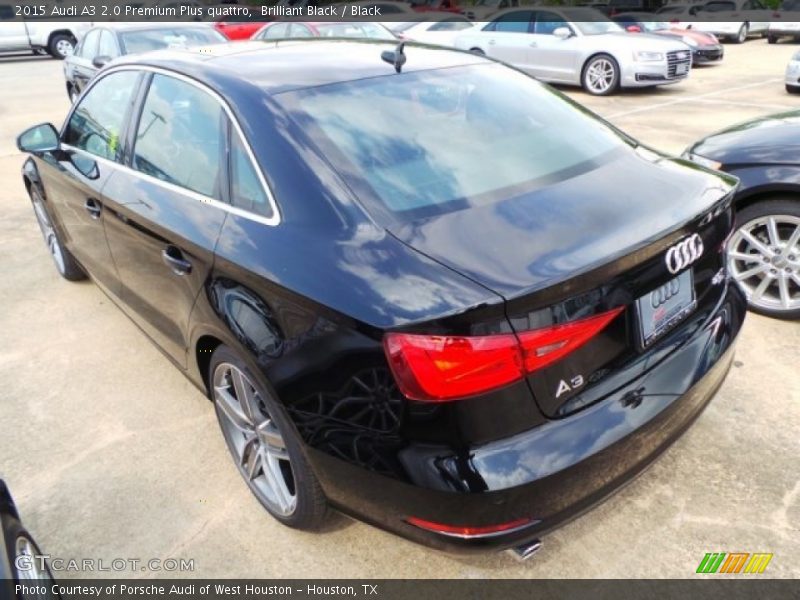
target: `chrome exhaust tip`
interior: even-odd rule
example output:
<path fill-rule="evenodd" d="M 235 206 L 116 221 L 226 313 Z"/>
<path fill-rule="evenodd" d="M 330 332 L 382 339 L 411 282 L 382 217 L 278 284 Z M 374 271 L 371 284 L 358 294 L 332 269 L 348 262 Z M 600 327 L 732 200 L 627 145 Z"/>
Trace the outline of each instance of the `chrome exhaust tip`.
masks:
<path fill-rule="evenodd" d="M 541 540 L 535 539 L 508 550 L 515 558 L 521 562 L 531 558 L 542 546 Z"/>

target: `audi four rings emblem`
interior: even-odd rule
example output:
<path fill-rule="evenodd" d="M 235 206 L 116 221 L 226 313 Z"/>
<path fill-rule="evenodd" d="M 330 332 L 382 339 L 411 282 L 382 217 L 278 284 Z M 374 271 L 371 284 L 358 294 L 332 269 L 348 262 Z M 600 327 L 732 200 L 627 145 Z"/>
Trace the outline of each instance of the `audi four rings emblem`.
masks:
<path fill-rule="evenodd" d="M 704 249 L 703 243 L 701 238 L 698 234 L 694 234 L 669 248 L 666 253 L 665 260 L 667 268 L 671 274 L 676 274 L 689 266 L 695 262 L 702 256 Z"/>
<path fill-rule="evenodd" d="M 650 297 L 650 302 L 653 309 L 656 309 L 665 304 L 669 300 L 677 295 L 680 290 L 680 285 L 679 278 L 675 278 L 657 289 L 651 292 Z"/>

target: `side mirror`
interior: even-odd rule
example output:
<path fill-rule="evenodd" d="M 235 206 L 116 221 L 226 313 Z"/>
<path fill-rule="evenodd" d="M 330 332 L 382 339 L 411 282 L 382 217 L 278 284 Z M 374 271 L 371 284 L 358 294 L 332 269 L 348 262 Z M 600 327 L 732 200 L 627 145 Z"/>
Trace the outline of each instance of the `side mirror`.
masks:
<path fill-rule="evenodd" d="M 633 33 L 641 33 L 642 29 L 637 25 L 630 25 L 626 27 L 626 31 Z"/>
<path fill-rule="evenodd" d="M 563 40 L 570 38 L 573 35 L 571 29 L 567 27 L 559 27 L 554 30 L 552 34 L 556 37 Z"/>
<path fill-rule="evenodd" d="M 101 55 L 95 57 L 92 62 L 92 65 L 98 69 L 102 69 L 106 65 L 112 60 L 112 57 L 105 55 Z"/>
<path fill-rule="evenodd" d="M 28 129 L 18 136 L 16 142 L 17 147 L 21 152 L 36 153 L 53 152 L 59 148 L 59 134 L 53 125 L 49 123 L 44 123 Z"/>

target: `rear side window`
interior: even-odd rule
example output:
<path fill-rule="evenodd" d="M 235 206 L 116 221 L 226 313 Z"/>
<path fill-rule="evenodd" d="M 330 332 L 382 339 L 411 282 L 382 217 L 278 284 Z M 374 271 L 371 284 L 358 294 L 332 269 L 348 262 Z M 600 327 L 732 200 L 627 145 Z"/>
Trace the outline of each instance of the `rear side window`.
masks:
<path fill-rule="evenodd" d="M 261 39 L 275 39 L 284 38 L 288 36 L 289 23 L 277 23 L 269 27 L 258 37 Z"/>
<path fill-rule="evenodd" d="M 533 16 L 533 11 L 514 11 L 503 16 L 489 24 L 485 29 L 490 31 L 524 33 L 528 33 L 530 22 Z"/>
<path fill-rule="evenodd" d="M 264 188 L 241 138 L 236 131 L 232 129 L 231 134 L 230 167 L 231 193 L 231 203 L 237 207 L 269 218 L 273 216 L 273 212 Z"/>
<path fill-rule="evenodd" d="M 62 138 L 65 143 L 83 150 L 102 158 L 119 162 L 121 158 L 121 149 L 120 139 L 125 118 L 133 98 L 133 94 L 139 75 L 137 71 L 119 71 L 106 76 L 97 82 L 84 96 L 69 119 Z"/>
<path fill-rule="evenodd" d="M 154 74 L 140 117 L 136 134 L 133 157 L 133 167 L 140 172 L 212 198 L 220 200 L 221 144 L 223 110 L 218 101 L 208 93 L 189 83 L 169 76 Z"/>

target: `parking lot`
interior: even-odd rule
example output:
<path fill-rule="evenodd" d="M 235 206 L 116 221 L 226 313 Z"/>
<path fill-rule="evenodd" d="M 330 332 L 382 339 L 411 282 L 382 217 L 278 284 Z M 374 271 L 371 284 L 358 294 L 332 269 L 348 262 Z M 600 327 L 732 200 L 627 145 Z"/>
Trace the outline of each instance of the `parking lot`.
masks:
<path fill-rule="evenodd" d="M 523 564 L 504 554 L 462 557 L 444 555 L 334 514 L 323 533 L 313 534 L 286 529 L 268 516 L 240 479 L 218 429 L 211 403 L 194 388 L 94 284 L 65 282 L 58 275 L 42 241 L 19 174 L 23 159 L 14 146 L 15 135 L 30 125 L 49 120 L 60 127 L 68 108 L 60 62 L 47 57 L 0 57 L 0 210 L 0 330 L 5 341 L 0 349 L 0 472 L 14 495 L 25 522 L 47 554 L 66 559 L 193 559 L 195 577 L 523 577 L 527 578 L 568 577 L 692 577 L 705 552 L 767 552 L 775 554 L 764 576 L 800 578 L 800 324 L 749 315 L 739 342 L 735 366 L 714 401 L 697 422 L 651 469 L 608 501 L 544 539 L 543 550 Z M 773 46 L 760 39 L 741 45 L 726 44 L 723 64 L 695 69 L 688 82 L 601 98 L 570 89 L 566 92 L 644 143 L 677 154 L 697 138 L 750 117 L 800 108 L 800 98 L 784 92 L 783 69 L 798 45 L 783 43 Z M 157 576 L 165 573 L 121 572 L 122 576 Z M 93 576 L 86 573 L 56 573 L 57 578 Z"/>

